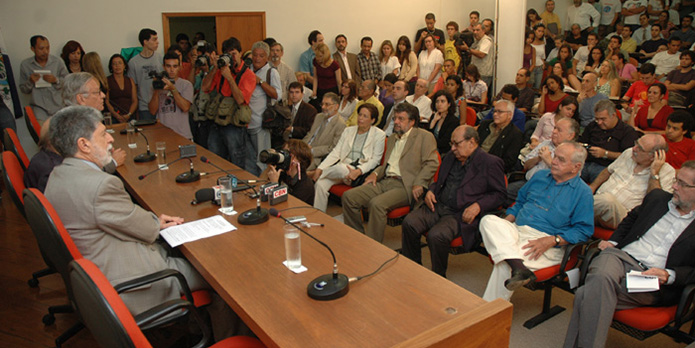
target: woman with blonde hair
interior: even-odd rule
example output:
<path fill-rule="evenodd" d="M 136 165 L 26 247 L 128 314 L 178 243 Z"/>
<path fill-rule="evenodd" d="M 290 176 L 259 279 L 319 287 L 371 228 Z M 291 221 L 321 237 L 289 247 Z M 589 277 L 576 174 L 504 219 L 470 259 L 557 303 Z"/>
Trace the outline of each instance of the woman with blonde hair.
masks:
<path fill-rule="evenodd" d="M 315 101 L 321 102 L 324 94 L 331 92 L 339 94 L 338 87 L 342 84 L 340 67 L 337 62 L 333 60 L 329 49 L 327 45 L 321 42 L 314 50 L 316 56 L 313 61 L 313 73 L 314 79 L 312 96 L 316 97 Z M 319 110 L 320 105 L 313 105 Z"/>
<path fill-rule="evenodd" d="M 387 74 L 392 73 L 397 76 L 400 70 L 401 64 L 395 54 L 395 50 L 390 40 L 384 40 L 381 45 L 379 51 L 379 59 L 381 67 L 381 80 L 383 80 Z"/>
<path fill-rule="evenodd" d="M 618 76 L 617 70 L 613 61 L 606 59 L 601 64 L 599 67 L 598 72 L 599 79 L 597 85 L 597 92 L 605 95 L 609 97 L 620 97 L 621 90 L 622 86 Z"/>
<path fill-rule="evenodd" d="M 89 52 L 82 57 L 82 62 L 83 70 L 91 74 L 96 78 L 100 85 L 100 90 L 106 95 L 108 95 L 108 84 L 106 75 L 105 75 L 100 56 L 95 52 Z M 106 99 L 104 102 L 106 103 Z"/>

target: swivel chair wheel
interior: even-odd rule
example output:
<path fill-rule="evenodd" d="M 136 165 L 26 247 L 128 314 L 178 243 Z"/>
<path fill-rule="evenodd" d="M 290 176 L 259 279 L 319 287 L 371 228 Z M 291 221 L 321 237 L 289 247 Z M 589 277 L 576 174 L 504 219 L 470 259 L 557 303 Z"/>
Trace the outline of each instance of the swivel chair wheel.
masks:
<path fill-rule="evenodd" d="M 44 325 L 50 325 L 54 323 L 55 321 L 55 316 L 52 314 L 50 313 L 43 316 L 42 321 Z"/>
<path fill-rule="evenodd" d="M 35 278 L 32 278 L 27 281 L 29 287 L 34 288 L 38 287 L 39 283 L 39 280 Z"/>

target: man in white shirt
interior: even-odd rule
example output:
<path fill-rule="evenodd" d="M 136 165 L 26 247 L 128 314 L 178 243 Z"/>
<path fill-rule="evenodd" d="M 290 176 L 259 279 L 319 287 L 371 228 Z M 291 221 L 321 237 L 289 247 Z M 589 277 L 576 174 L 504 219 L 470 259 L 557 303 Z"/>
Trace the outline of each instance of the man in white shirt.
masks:
<path fill-rule="evenodd" d="M 577 49 L 575 54 L 573 58 L 573 64 L 576 71 L 579 72 L 583 71 L 588 61 L 589 52 L 597 45 L 598 41 L 598 35 L 594 33 L 589 33 L 587 37 L 587 46 L 581 46 Z"/>
<path fill-rule="evenodd" d="M 642 13 L 646 13 L 647 5 L 647 0 L 626 0 L 623 4 L 621 13 L 624 18 L 624 24 L 630 26 L 634 29 L 640 25 L 640 16 Z"/>
<path fill-rule="evenodd" d="M 667 50 L 657 53 L 650 62 L 656 66 L 656 70 L 655 72 L 658 80 L 664 82 L 667 74 L 675 69 L 679 66 L 681 52 L 679 52 L 681 45 L 681 39 L 672 37 L 669 41 Z"/>
<path fill-rule="evenodd" d="M 597 10 L 591 4 L 582 2 L 582 0 L 573 0 L 573 6 L 569 6 L 567 10 L 567 19 L 566 23 L 569 25 L 574 24 L 578 24 L 582 32 L 586 34 L 593 31 L 594 27 L 598 24 L 601 16 Z M 568 33 L 565 35 L 569 35 L 569 31 Z"/>
<path fill-rule="evenodd" d="M 675 171 L 671 165 L 665 162 L 668 146 L 663 136 L 659 134 L 647 134 L 637 140 L 633 148 L 625 150 L 614 162 L 601 172 L 598 176 L 589 186 L 594 193 L 594 212 L 596 223 L 607 228 L 615 229 L 625 217 L 629 211 L 640 204 L 647 193 L 656 188 L 671 192 L 673 183 L 675 179 Z"/>
<path fill-rule="evenodd" d="M 428 122 L 432 114 L 431 103 L 431 99 L 425 95 L 427 91 L 428 85 L 427 80 L 423 79 L 418 79 L 415 86 L 414 94 L 406 97 L 405 101 L 417 107 L 419 111 L 420 119 L 421 122 Z"/>
<path fill-rule="evenodd" d="M 492 82 L 494 47 L 491 37 L 485 34 L 482 25 L 478 24 L 473 27 L 473 31 L 475 42 L 469 47 L 464 43 L 462 47 L 464 51 L 469 51 L 471 55 L 471 63 L 477 67 L 481 76 L 481 80 L 485 82 L 489 86 L 491 86 Z"/>
<path fill-rule="evenodd" d="M 613 31 L 618 20 L 622 5 L 620 0 L 600 0 L 599 4 L 601 9 L 601 18 L 599 22 L 598 33 L 599 37 L 604 37 L 606 33 L 612 32 Z"/>
<path fill-rule="evenodd" d="M 641 46 L 644 41 L 651 39 L 651 29 L 649 23 L 649 18 L 646 14 L 642 14 L 639 18 L 639 26 L 635 30 L 634 26 L 630 26 L 633 30 L 632 38 L 635 40 L 638 46 Z"/>

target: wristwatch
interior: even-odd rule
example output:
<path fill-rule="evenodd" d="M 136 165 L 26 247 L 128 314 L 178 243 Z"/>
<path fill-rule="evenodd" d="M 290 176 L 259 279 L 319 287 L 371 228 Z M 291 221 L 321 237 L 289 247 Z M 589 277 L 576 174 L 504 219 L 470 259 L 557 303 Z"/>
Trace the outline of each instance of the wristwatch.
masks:
<path fill-rule="evenodd" d="M 609 158 L 608 157 L 608 152 L 606 149 L 603 157 L 605 159 Z"/>
<path fill-rule="evenodd" d="M 657 174 L 653 174 L 649 177 L 657 181 L 661 180 L 660 179 L 659 175 Z"/>
<path fill-rule="evenodd" d="M 556 247 L 560 245 L 561 239 L 559 236 L 560 235 L 555 235 L 554 237 L 555 241 L 555 245 Z"/>

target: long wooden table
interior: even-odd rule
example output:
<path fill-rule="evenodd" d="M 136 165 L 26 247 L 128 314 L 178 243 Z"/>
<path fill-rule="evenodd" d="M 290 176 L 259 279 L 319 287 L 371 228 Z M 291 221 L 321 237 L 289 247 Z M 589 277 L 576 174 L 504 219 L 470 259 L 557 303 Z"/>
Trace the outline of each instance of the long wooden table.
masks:
<path fill-rule="evenodd" d="M 256 226 L 238 225 L 236 216 L 227 217 L 239 230 L 183 245 L 180 249 L 212 286 L 268 347 L 508 347 L 513 306 L 507 301 L 499 300 L 488 303 L 470 292 L 403 257 L 399 257 L 375 275 L 350 284 L 349 294 L 339 299 L 325 302 L 310 299 L 306 292 L 307 284 L 318 276 L 332 272 L 332 258 L 326 249 L 306 236 L 302 237 L 302 262 L 309 270 L 296 275 L 281 264 L 284 259 L 283 221 L 277 218 Z M 218 214 L 217 207 L 209 203 L 191 206 L 195 191 L 212 186 L 221 173 L 203 176 L 199 182 L 178 185 L 174 180 L 176 175 L 189 169 L 189 161 L 183 160 L 142 180 L 136 178 L 156 168 L 156 162 L 138 164 L 131 161 L 134 156 L 145 151 L 145 142 L 140 136 L 137 149 L 128 149 L 125 136 L 116 132 L 114 147 L 127 150 L 128 160 L 117 170 L 128 190 L 143 207 L 154 212 L 180 216 L 190 221 Z M 368 274 L 394 255 L 394 251 L 337 221 L 324 213 L 310 208 L 291 196 L 288 201 L 275 206 L 277 210 L 301 206 L 308 208 L 283 211 L 284 216 L 305 215 L 309 222 L 323 223 L 326 227 L 312 227 L 310 232 L 333 248 L 341 272 L 349 277 Z M 174 146 L 191 143 L 158 124 L 143 128 L 154 150 L 154 141 L 167 141 L 168 161 L 179 158 Z M 198 158 L 193 159 L 196 170 L 210 172 L 218 170 L 198 159 L 202 154 L 223 168 L 229 169 L 240 178 L 251 179 L 252 175 L 239 169 L 203 148 L 198 146 Z M 234 196 L 235 211 L 241 212 L 255 207 L 255 201 L 241 192 Z M 265 201 L 262 207 L 270 208 Z"/>

